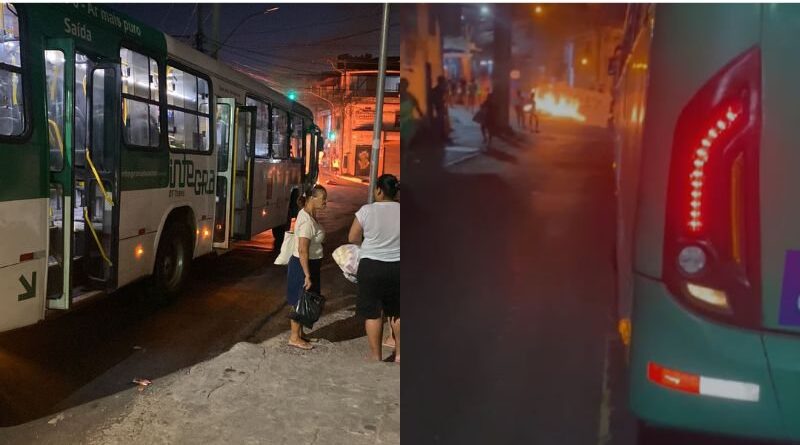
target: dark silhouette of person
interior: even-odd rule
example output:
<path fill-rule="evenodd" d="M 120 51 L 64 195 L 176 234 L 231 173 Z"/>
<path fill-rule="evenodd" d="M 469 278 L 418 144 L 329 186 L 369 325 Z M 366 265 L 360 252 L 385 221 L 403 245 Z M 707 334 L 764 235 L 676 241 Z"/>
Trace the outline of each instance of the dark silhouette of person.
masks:
<path fill-rule="evenodd" d="M 433 114 L 432 116 L 433 124 L 435 129 L 443 140 L 449 140 L 448 133 L 448 127 L 449 127 L 447 106 L 448 96 L 448 83 L 444 76 L 439 76 L 437 79 L 437 84 L 431 91 L 431 101 Z"/>

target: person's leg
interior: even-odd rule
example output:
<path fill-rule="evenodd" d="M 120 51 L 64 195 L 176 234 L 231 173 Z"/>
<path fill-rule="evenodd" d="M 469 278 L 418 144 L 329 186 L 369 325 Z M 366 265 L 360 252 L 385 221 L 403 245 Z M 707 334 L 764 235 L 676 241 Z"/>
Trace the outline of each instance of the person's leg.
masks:
<path fill-rule="evenodd" d="M 392 326 L 391 320 L 390 319 L 389 328 L 389 335 L 385 338 L 383 342 L 383 346 L 385 346 L 389 348 L 395 348 L 396 342 L 396 340 L 394 330 Z"/>
<path fill-rule="evenodd" d="M 394 337 L 394 361 L 400 363 L 400 266 L 400 262 L 388 262 L 384 263 L 385 273 L 383 283 L 384 293 L 382 301 L 383 303 L 384 315 L 388 318 L 390 327 Z"/>
<path fill-rule="evenodd" d="M 312 286 L 309 290 L 316 293 L 321 294 L 321 259 L 316 259 L 314 260 L 309 260 L 309 267 L 311 275 Z M 311 340 L 303 330 L 303 326 L 301 324 L 300 329 L 300 336 L 303 341 L 310 342 Z"/>
<path fill-rule="evenodd" d="M 382 359 L 382 352 L 381 343 L 383 331 L 383 317 L 371 319 L 369 317 L 365 322 L 365 329 L 367 334 L 370 351 L 370 353 L 367 359 L 379 361 Z"/>
<path fill-rule="evenodd" d="M 292 256 L 287 267 L 287 302 L 290 307 L 295 307 L 302 291 L 304 276 L 298 257 Z M 310 345 L 302 339 L 302 326 L 294 320 L 290 320 L 290 330 L 289 345 L 303 349 L 312 349 Z"/>
<path fill-rule="evenodd" d="M 394 360 L 396 363 L 400 363 L 400 345 L 401 347 L 400 338 L 400 317 L 392 317 L 390 320 L 390 324 L 395 340 L 395 356 Z"/>
<path fill-rule="evenodd" d="M 312 349 L 313 346 L 311 345 L 301 337 L 302 333 L 302 327 L 299 323 L 294 320 L 290 320 L 291 332 L 289 341 L 289 345 L 303 349 Z"/>
<path fill-rule="evenodd" d="M 381 360 L 382 349 L 381 348 L 383 325 L 382 314 L 380 304 L 378 298 L 381 291 L 379 282 L 376 276 L 376 261 L 366 258 L 362 258 L 359 262 L 357 273 L 358 291 L 356 305 L 356 313 L 365 319 L 365 330 L 367 334 L 369 347 L 370 351 L 367 357 L 370 360 Z"/>

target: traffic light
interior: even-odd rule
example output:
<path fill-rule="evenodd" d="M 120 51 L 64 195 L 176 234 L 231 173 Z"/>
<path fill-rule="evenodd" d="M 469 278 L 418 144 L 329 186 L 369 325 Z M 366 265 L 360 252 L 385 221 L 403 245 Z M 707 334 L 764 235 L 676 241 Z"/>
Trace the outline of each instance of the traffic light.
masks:
<path fill-rule="evenodd" d="M 287 94 L 289 100 L 294 101 L 297 99 L 297 92 L 294 90 L 289 90 Z"/>
<path fill-rule="evenodd" d="M 331 141 L 335 141 L 336 137 L 336 133 L 333 131 L 329 131 L 328 136 L 328 140 Z"/>

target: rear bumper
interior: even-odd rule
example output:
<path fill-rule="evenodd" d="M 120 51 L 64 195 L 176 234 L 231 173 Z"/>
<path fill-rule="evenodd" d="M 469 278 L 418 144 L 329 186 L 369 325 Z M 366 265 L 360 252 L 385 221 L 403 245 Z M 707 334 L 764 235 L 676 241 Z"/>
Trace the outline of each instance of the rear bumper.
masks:
<path fill-rule="evenodd" d="M 800 348 L 800 338 L 744 330 L 718 324 L 693 314 L 678 304 L 661 282 L 637 275 L 635 279 L 630 378 L 630 399 L 632 411 L 640 419 L 657 426 L 745 437 L 785 440 L 800 440 L 800 425 L 795 421 L 800 405 L 800 366 L 797 359 Z M 657 385 L 647 379 L 647 366 L 650 361 L 666 367 L 711 378 L 750 383 L 759 386 L 758 401 L 744 401 L 680 392 Z M 773 382 L 770 366 L 776 378 Z"/>

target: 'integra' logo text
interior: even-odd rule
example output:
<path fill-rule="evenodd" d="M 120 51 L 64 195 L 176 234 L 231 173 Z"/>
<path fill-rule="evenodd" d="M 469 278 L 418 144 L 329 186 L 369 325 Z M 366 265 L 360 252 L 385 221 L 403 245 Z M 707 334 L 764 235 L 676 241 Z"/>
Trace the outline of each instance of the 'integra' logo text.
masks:
<path fill-rule="evenodd" d="M 195 195 L 210 194 L 214 194 L 215 178 L 215 170 L 195 169 L 193 161 L 188 159 L 180 160 L 174 158 L 171 162 L 169 185 L 170 189 L 191 187 L 194 191 Z M 170 190 L 170 196 L 182 196 L 184 193 L 174 193 Z"/>

